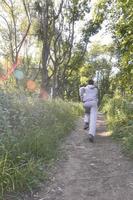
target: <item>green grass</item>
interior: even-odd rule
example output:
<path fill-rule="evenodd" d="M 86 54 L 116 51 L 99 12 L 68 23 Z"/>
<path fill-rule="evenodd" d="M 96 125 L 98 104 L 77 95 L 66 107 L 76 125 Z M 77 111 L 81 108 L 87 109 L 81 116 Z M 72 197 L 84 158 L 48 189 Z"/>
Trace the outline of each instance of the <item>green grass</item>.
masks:
<path fill-rule="evenodd" d="M 108 126 L 109 129 L 112 133 L 112 138 L 115 138 L 113 139 L 121 141 L 122 147 L 124 152 L 129 155 L 133 157 L 133 104 L 126 99 L 118 96 L 111 99 L 111 98 L 106 99 L 106 101 L 105 101 L 102 109 L 103 111 L 106 115 Z"/>
<path fill-rule="evenodd" d="M 9 192 L 20 191 L 31 191 L 35 187 L 42 181 L 47 180 L 47 168 L 53 160 L 57 160 L 59 145 L 64 137 L 75 127 L 75 121 L 79 114 L 81 114 L 82 110 L 80 104 L 75 104 L 71 102 L 64 102 L 60 100 L 54 101 L 50 101 L 46 102 L 36 99 L 29 98 L 24 104 L 16 98 L 11 98 L 10 95 L 8 99 L 4 93 L 0 101 L 0 119 L 1 127 L 0 148 L 0 196 L 3 197 L 5 193 Z M 3 99 L 6 98 L 6 101 Z"/>

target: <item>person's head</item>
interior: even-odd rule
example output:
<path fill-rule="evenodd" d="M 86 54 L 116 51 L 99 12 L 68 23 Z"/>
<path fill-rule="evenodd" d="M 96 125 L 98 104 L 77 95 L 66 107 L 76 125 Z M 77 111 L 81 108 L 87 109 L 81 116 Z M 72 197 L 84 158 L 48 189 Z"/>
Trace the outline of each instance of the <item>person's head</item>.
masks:
<path fill-rule="evenodd" d="M 88 82 L 89 85 L 94 85 L 94 82 L 91 78 Z"/>

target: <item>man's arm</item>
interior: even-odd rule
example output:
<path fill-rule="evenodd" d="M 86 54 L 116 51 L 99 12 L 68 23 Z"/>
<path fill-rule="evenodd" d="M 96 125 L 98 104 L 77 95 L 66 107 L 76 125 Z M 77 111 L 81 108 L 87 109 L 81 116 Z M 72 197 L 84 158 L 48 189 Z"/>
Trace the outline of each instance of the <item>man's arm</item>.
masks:
<path fill-rule="evenodd" d="M 97 103 L 100 103 L 98 102 L 99 100 L 99 91 L 97 87 L 96 88 L 96 93 Z"/>
<path fill-rule="evenodd" d="M 80 87 L 79 90 L 79 94 L 81 101 L 83 101 L 83 97 L 85 92 L 85 87 Z"/>

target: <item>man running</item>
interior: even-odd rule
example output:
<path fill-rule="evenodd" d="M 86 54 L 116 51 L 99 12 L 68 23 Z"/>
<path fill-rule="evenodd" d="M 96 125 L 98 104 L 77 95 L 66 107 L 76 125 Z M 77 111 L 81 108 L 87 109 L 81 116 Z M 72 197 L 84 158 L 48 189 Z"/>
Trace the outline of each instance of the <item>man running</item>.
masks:
<path fill-rule="evenodd" d="M 94 142 L 94 140 L 96 133 L 96 128 L 97 112 L 97 108 L 98 96 L 98 92 L 97 88 L 94 84 L 94 82 L 93 80 L 89 80 L 88 85 L 85 87 L 80 87 L 79 92 L 80 97 L 83 103 L 84 109 L 85 109 L 84 124 L 84 129 L 88 129 L 89 127 L 89 140 L 90 142 Z"/>

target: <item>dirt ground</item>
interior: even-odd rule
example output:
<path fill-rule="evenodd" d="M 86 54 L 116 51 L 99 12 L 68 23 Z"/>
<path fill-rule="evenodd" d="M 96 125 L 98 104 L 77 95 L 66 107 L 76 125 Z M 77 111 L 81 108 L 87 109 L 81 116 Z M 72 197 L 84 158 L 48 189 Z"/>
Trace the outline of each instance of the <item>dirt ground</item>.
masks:
<path fill-rule="evenodd" d="M 55 167 L 51 175 L 51 180 L 46 184 L 42 186 L 41 191 L 28 200 L 133 200 L 133 161 L 127 157 L 122 154 L 120 145 L 112 140 L 109 136 L 109 134 L 106 130 L 105 122 L 103 118 L 103 115 L 99 113 L 97 123 L 97 134 L 96 139 L 94 144 L 89 142 L 87 135 L 87 131 L 83 131 L 83 118 L 78 121 L 76 130 L 68 137 L 62 147 L 65 157 L 58 162 Z"/>

